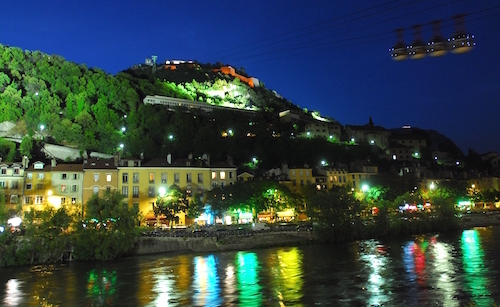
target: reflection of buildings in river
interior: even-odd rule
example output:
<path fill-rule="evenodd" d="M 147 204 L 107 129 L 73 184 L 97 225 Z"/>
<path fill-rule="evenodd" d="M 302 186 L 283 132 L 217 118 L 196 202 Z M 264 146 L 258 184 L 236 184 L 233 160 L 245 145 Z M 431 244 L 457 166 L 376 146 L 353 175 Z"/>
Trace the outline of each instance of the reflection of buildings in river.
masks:
<path fill-rule="evenodd" d="M 491 235 L 491 229 L 484 228 L 482 229 L 476 229 L 464 230 L 462 234 L 461 245 L 463 258 L 462 263 L 465 276 L 466 289 L 472 297 L 472 300 L 479 306 L 492 306 L 494 302 L 491 298 L 491 293 L 487 287 L 490 282 L 485 275 L 487 269 L 484 263 L 484 252 L 481 243 L 481 237 Z"/>
<path fill-rule="evenodd" d="M 288 305 L 300 302 L 300 300 L 303 296 L 303 253 L 296 247 L 291 248 L 286 248 L 278 249 L 274 255 L 273 253 L 268 261 L 272 273 L 271 276 L 272 280 L 271 282 L 273 287 L 272 292 L 276 294 L 279 301 L 280 301 L 280 305 Z"/>
<path fill-rule="evenodd" d="M 262 297 L 259 277 L 260 267 L 257 255 L 253 252 L 238 252 L 236 256 L 238 289 L 240 294 L 239 299 L 240 306 L 261 306 Z"/>

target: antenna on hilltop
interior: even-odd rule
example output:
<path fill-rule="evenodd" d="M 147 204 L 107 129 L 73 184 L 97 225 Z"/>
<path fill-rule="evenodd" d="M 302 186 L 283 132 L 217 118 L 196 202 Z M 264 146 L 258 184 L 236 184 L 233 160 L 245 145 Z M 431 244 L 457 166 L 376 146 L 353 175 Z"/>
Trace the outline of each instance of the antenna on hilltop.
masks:
<path fill-rule="evenodd" d="M 156 70 L 156 62 L 157 56 L 155 55 L 153 55 L 151 56 L 152 60 L 152 72 L 154 73 Z"/>

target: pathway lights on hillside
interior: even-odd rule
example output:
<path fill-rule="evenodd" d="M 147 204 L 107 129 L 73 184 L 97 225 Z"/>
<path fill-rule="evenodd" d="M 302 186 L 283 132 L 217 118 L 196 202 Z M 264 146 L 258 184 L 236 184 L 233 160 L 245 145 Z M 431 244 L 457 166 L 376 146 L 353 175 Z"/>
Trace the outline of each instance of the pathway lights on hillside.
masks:
<path fill-rule="evenodd" d="M 124 145 L 122 142 L 119 146 L 122 151 L 123 151 L 124 147 Z"/>
<path fill-rule="evenodd" d="M 174 140 L 174 138 L 173 134 L 170 134 L 168 137 L 169 140 L 172 141 Z"/>
<path fill-rule="evenodd" d="M 121 128 L 122 133 L 124 133 L 126 130 L 126 128 L 124 127 Z"/>

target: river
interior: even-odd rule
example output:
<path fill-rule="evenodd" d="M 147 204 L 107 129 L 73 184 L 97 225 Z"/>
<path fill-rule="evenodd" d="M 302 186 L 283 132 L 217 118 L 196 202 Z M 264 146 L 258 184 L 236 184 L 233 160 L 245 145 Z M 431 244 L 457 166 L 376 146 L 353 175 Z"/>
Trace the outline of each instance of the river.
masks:
<path fill-rule="evenodd" d="M 362 241 L 340 244 L 304 246 L 196 254 L 159 255 L 127 258 L 112 262 L 75 262 L 63 264 L 28 267 L 0 268 L 0 306 L 462 306 L 473 301 L 478 306 L 491 306 L 500 300 L 500 226 L 468 229 L 456 234 L 431 234 L 411 237 Z"/>

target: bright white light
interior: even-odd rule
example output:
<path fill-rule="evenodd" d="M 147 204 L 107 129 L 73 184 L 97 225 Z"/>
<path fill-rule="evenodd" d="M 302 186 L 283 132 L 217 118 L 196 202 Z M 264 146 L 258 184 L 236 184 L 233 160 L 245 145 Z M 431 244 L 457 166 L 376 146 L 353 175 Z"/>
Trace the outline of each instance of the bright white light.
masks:
<path fill-rule="evenodd" d="M 158 191 L 159 191 L 159 196 L 163 197 L 163 195 L 164 197 L 166 193 L 166 189 L 164 187 L 160 187 Z"/>
<path fill-rule="evenodd" d="M 45 127 L 43 124 L 41 125 L 40 126 L 40 130 L 43 131 Z"/>
<path fill-rule="evenodd" d="M 10 219 L 8 219 L 7 223 L 14 227 L 18 227 L 21 224 L 22 220 L 21 218 L 16 216 L 17 217 L 14 217 Z"/>
<path fill-rule="evenodd" d="M 363 192 L 367 192 L 369 190 L 369 186 L 367 184 L 363 184 L 362 189 Z"/>
<path fill-rule="evenodd" d="M 122 132 L 125 132 L 126 130 L 125 126 L 124 128 L 123 126 L 121 129 Z"/>
<path fill-rule="evenodd" d="M 124 148 L 124 144 L 121 144 L 119 145 L 122 150 Z"/>

